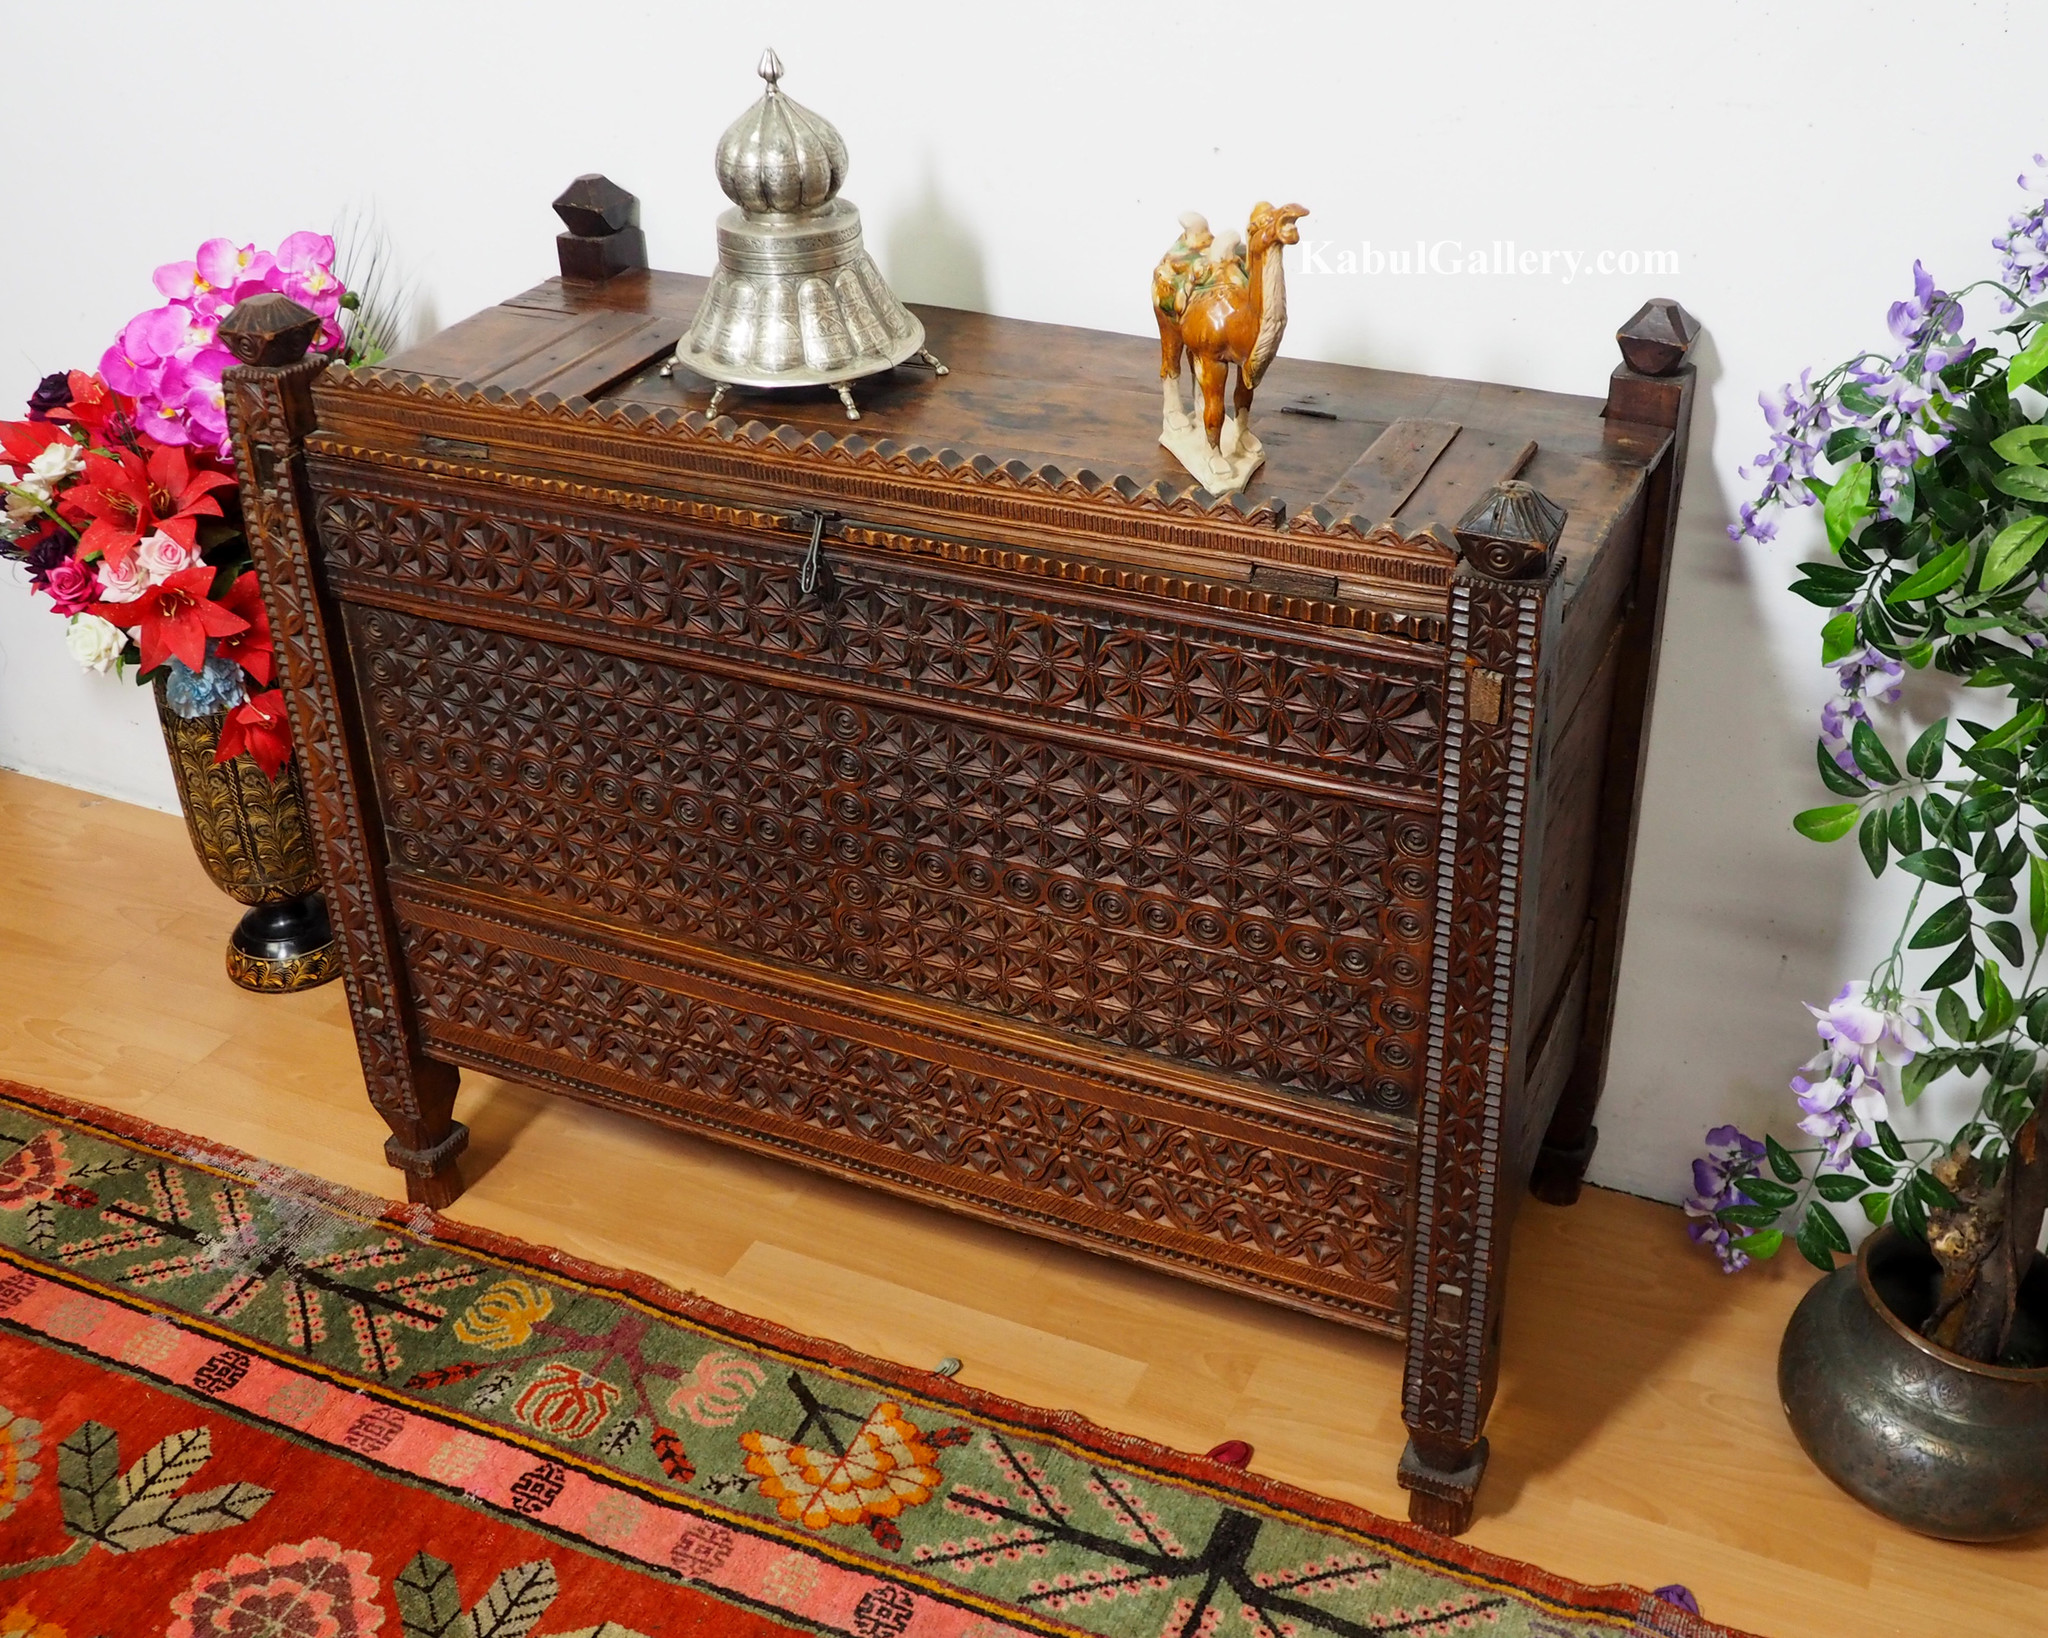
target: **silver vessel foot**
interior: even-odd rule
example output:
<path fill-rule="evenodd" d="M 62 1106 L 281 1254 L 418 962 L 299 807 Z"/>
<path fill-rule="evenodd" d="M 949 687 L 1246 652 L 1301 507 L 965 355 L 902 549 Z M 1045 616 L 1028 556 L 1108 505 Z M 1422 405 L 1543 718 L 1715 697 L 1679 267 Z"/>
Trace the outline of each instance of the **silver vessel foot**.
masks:
<path fill-rule="evenodd" d="M 927 348 L 920 347 L 916 356 L 930 366 L 936 375 L 942 377 L 950 374 L 950 368 L 944 364 Z"/>
<path fill-rule="evenodd" d="M 859 420 L 860 414 L 848 384 L 843 382 L 832 384 L 844 407 L 846 418 L 850 420 Z"/>
<path fill-rule="evenodd" d="M 672 378 L 676 368 L 676 361 L 672 358 L 660 366 L 658 374 L 662 379 Z"/>
<path fill-rule="evenodd" d="M 721 404 L 729 389 L 726 384 L 720 384 L 715 387 L 707 407 L 706 414 L 708 419 L 716 419 L 719 413 Z"/>

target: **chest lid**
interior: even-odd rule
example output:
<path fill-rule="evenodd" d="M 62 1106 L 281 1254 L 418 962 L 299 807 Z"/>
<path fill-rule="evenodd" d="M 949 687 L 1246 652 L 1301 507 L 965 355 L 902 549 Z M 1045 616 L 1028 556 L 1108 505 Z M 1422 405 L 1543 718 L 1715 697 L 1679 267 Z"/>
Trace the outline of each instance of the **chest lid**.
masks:
<path fill-rule="evenodd" d="M 860 420 L 850 422 L 829 389 L 730 394 L 716 420 L 705 416 L 712 385 L 683 369 L 661 374 L 707 288 L 703 278 L 636 268 L 594 283 L 553 278 L 372 368 L 333 369 L 315 390 L 322 448 L 417 464 L 547 473 L 624 486 L 746 496 L 770 505 L 816 509 L 952 535 L 1079 551 L 1148 571 L 1248 583 L 1275 598 L 1361 602 L 1425 617 L 1442 612 L 1457 552 L 1450 525 L 1497 481 L 1520 475 L 1538 484 L 1570 514 L 1561 548 L 1576 580 L 1627 510 L 1657 449 L 1602 425 L 1600 400 L 1279 358 L 1263 381 L 1254 417 L 1269 457 L 1245 494 L 1221 500 L 1196 487 L 1159 442 L 1158 345 L 1142 338 L 919 307 L 932 350 L 952 367 L 945 379 L 913 364 L 863 383 Z"/>

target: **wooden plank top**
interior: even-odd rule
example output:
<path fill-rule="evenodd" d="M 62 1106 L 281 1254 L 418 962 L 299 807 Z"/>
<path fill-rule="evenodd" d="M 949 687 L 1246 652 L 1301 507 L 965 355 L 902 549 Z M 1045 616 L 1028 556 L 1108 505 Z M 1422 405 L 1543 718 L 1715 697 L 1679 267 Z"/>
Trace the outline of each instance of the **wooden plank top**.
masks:
<path fill-rule="evenodd" d="M 1261 385 L 1254 417 L 1269 456 L 1242 501 L 1272 504 L 1278 521 L 1307 519 L 1358 535 L 1381 524 L 1414 541 L 1432 530 L 1447 544 L 1452 523 L 1495 481 L 1518 473 L 1566 508 L 1567 583 L 1576 583 L 1629 505 L 1668 436 L 1663 430 L 1604 420 L 1602 399 L 1301 360 L 1281 355 Z M 1194 491 L 1194 482 L 1157 441 L 1160 411 L 1157 344 L 1144 338 L 918 305 L 931 348 L 953 371 L 943 379 L 917 363 L 854 384 L 862 419 L 850 423 L 830 390 L 732 391 L 723 414 L 838 440 L 846 435 L 1062 471 L 1128 477 L 1136 488 Z M 707 281 L 697 276 L 636 270 L 590 286 L 553 278 L 404 351 L 376 373 L 434 378 L 518 400 L 539 395 L 674 414 L 705 410 L 712 385 L 684 369 L 665 379 L 657 372 L 690 323 Z"/>

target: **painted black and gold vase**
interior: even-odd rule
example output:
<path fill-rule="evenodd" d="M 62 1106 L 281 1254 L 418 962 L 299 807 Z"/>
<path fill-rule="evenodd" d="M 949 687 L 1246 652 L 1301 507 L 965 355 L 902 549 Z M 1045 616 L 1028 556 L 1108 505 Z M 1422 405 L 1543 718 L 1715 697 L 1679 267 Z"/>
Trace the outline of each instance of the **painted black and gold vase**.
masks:
<path fill-rule="evenodd" d="M 246 754 L 220 764 L 214 760 L 226 711 L 190 718 L 179 715 L 166 701 L 164 679 L 159 675 L 154 690 L 158 714 L 193 846 L 210 879 L 227 894 L 249 907 L 230 936 L 225 963 L 231 980 L 247 990 L 276 993 L 308 989 L 340 976 L 340 964 L 306 826 L 303 794 L 295 758 L 287 763 L 273 783 Z"/>

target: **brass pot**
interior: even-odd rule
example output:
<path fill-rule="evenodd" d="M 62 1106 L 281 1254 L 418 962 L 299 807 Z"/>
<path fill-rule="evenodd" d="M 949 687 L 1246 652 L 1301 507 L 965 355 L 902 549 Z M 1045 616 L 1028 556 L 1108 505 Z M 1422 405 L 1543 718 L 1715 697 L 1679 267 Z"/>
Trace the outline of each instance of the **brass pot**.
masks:
<path fill-rule="evenodd" d="M 1914 1327 L 1932 1310 L 1936 1265 L 1925 1248 L 1886 1226 L 1866 1240 L 1853 1266 L 1844 1266 L 1813 1286 L 1792 1316 L 1781 1348 L 1778 1377 L 1784 1411 L 1803 1448 L 1821 1470 L 1866 1506 L 1921 1534 L 1962 1541 L 1995 1541 L 2019 1536 L 2048 1523 L 2048 1368 L 2010 1368 L 1973 1362 L 1927 1341 Z M 2038 1257 L 2023 1285 L 2015 1341 L 2025 1335 L 2036 1348 L 2048 1333 L 2048 1264 Z"/>
<path fill-rule="evenodd" d="M 305 821 L 304 799 L 295 757 L 273 783 L 246 754 L 218 764 L 214 758 L 226 712 L 183 718 L 168 705 L 161 674 L 153 687 L 158 713 L 193 847 L 213 883 L 249 908 L 230 937 L 226 959 L 228 976 L 242 988 L 272 993 L 308 989 L 340 976 L 340 965 Z"/>

